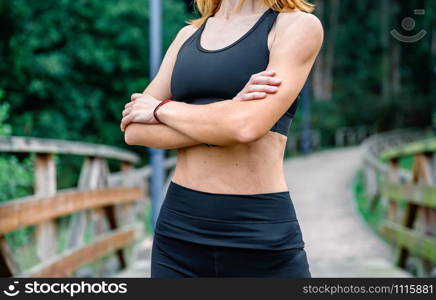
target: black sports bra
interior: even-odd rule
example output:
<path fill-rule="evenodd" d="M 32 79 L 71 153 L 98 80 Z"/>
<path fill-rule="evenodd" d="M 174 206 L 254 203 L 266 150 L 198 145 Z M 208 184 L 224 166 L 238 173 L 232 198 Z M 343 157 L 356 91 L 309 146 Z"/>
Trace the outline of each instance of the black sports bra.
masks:
<path fill-rule="evenodd" d="M 194 104 L 205 104 L 234 98 L 246 84 L 252 74 L 258 73 L 266 69 L 269 61 L 268 35 L 277 17 L 278 13 L 269 8 L 258 20 L 253 27 L 235 42 L 223 48 L 216 50 L 208 50 L 201 47 L 200 38 L 208 19 L 185 41 L 178 52 L 171 79 L 171 91 L 173 100 Z M 295 101 L 270 130 L 287 136 L 290 124 L 300 101 L 300 94 Z"/>

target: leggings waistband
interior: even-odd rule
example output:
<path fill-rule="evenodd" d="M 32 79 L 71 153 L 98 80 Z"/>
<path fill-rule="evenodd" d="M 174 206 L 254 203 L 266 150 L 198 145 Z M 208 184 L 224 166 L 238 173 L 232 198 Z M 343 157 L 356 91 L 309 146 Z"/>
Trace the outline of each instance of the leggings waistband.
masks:
<path fill-rule="evenodd" d="M 253 194 L 233 194 L 213 193 L 196 190 L 183 186 L 171 181 L 169 186 L 164 204 L 165 208 L 172 210 L 178 213 L 195 217 L 227 222 L 270 222 L 291 221 L 296 219 L 296 215 L 289 191 Z"/>
<path fill-rule="evenodd" d="M 188 188 L 171 181 L 156 224 L 155 233 L 195 243 L 218 246 L 261 249 L 270 250 L 278 250 L 304 247 L 301 232 L 290 196 L 289 191 L 281 192 L 257 194 L 224 194 L 204 192 Z"/>

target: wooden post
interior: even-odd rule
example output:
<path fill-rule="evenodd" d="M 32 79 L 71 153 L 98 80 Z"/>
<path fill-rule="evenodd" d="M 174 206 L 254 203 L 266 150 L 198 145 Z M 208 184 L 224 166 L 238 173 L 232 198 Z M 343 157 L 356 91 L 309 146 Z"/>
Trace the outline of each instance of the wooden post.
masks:
<path fill-rule="evenodd" d="M 432 222 L 431 217 L 433 209 L 430 207 L 421 207 L 414 203 L 408 202 L 406 207 L 402 224 L 408 228 L 414 228 L 426 235 L 425 234 L 431 235 L 431 228 Z M 420 154 L 417 154 L 413 165 L 412 178 L 412 182 L 417 184 L 434 185 L 435 181 L 433 161 L 433 153 L 424 153 Z M 431 261 L 422 260 L 417 262 L 420 265 L 416 268 L 421 272 L 417 276 L 424 276 L 431 271 L 432 266 Z M 406 249 L 402 249 L 400 257 L 398 259 L 398 266 L 404 267 L 410 254 Z"/>
<path fill-rule="evenodd" d="M 416 184 L 420 183 L 429 185 L 433 183 L 434 179 L 433 172 L 431 166 L 431 154 L 417 154 L 414 160 L 412 172 L 412 182 Z M 401 223 L 404 227 L 412 229 L 415 227 L 417 219 L 418 211 L 420 207 L 415 203 L 408 201 L 405 208 Z M 396 258 L 396 262 L 399 267 L 405 268 L 407 260 L 410 255 L 410 251 L 405 248 L 401 248 L 398 253 Z M 431 208 L 423 208 L 422 206 L 421 212 L 425 211 Z M 424 224 L 425 228 L 428 224 Z"/>
<path fill-rule="evenodd" d="M 394 183 L 398 183 L 400 178 L 399 173 L 399 162 L 397 158 L 390 160 L 388 173 L 387 175 L 389 182 Z M 392 200 L 393 199 L 388 199 L 388 220 L 395 222 L 398 220 L 398 204 L 397 202 Z"/>
<path fill-rule="evenodd" d="M 69 229 L 70 227 L 70 233 L 68 241 L 68 248 L 76 247 L 82 245 L 84 241 L 84 235 L 86 227 L 87 222 L 86 217 L 86 211 L 81 211 L 72 215 L 71 214 L 70 224 Z M 92 160 L 90 157 L 86 157 L 83 163 L 81 171 L 79 178 L 78 188 L 82 190 L 83 189 L 87 189 L 90 181 L 91 181 L 91 170 Z"/>
<path fill-rule="evenodd" d="M 56 172 L 54 159 L 52 154 L 39 153 L 35 155 L 35 195 L 42 196 L 51 196 L 56 194 Z M 54 220 L 49 220 L 36 225 L 35 228 L 37 254 L 40 260 L 44 261 L 52 257 L 56 254 L 57 247 L 56 240 L 56 228 Z"/>
<path fill-rule="evenodd" d="M 93 158 L 93 164 L 91 170 L 94 174 L 94 180 L 92 188 L 103 188 L 107 187 L 108 168 L 106 160 L 101 158 Z M 104 209 L 102 207 L 91 210 L 92 226 L 94 238 L 102 234 L 106 231 L 105 213 Z"/>
<path fill-rule="evenodd" d="M 70 224 L 71 229 L 68 246 L 71 247 L 75 247 L 84 244 L 84 235 L 87 225 L 87 216 L 95 236 L 96 235 L 103 233 L 105 229 L 104 225 L 103 210 L 104 209 L 100 208 L 88 212 L 84 211 L 79 212 L 73 215 Z M 107 171 L 106 160 L 94 157 L 87 157 L 84 161 L 79 179 L 78 188 L 84 190 L 102 188 L 107 186 Z"/>
<path fill-rule="evenodd" d="M 134 220 L 134 207 L 132 203 L 124 203 L 120 205 L 120 212 L 119 210 L 120 219 L 124 225 L 127 224 L 131 224 Z M 121 162 L 121 164 L 120 168 L 123 173 L 127 175 L 126 176 L 124 176 L 122 185 L 128 187 L 132 186 L 132 184 L 129 180 L 128 175 L 127 177 L 128 172 L 133 169 L 133 164 L 125 162 Z"/>
<path fill-rule="evenodd" d="M 116 214 L 116 205 L 110 205 L 104 207 L 101 212 L 102 212 L 108 221 L 108 225 L 110 230 L 114 230 L 120 227 L 119 221 Z M 104 187 L 108 187 L 108 180 L 109 170 L 106 159 L 100 162 L 101 173 L 100 180 L 100 185 Z M 124 269 L 127 265 L 125 255 L 124 249 L 121 248 L 116 251 L 116 255 L 120 263 L 120 267 Z M 125 205 L 132 205 L 130 204 L 122 204 Z M 102 217 L 104 216 L 100 215 Z M 100 230 L 102 229 L 97 229 Z"/>
<path fill-rule="evenodd" d="M 377 175 L 376 170 L 373 166 L 369 165 L 363 168 L 363 169 L 365 189 L 367 201 L 365 204 L 365 207 L 368 211 L 373 212 L 373 211 L 377 205 L 378 202 L 380 197 L 379 192 L 379 188 L 377 180 Z"/>

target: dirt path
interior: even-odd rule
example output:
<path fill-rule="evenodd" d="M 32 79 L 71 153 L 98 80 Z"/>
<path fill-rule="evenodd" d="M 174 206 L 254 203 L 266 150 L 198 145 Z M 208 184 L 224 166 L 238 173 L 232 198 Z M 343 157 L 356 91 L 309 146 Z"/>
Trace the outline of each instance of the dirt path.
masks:
<path fill-rule="evenodd" d="M 358 213 L 353 199 L 352 184 L 355 173 L 361 163 L 359 148 L 355 147 L 318 152 L 307 156 L 287 160 L 284 165 L 288 184 L 303 234 L 313 277 L 389 277 L 406 276 L 408 275 L 390 264 L 391 251 L 389 246 L 376 236 L 363 221 Z"/>

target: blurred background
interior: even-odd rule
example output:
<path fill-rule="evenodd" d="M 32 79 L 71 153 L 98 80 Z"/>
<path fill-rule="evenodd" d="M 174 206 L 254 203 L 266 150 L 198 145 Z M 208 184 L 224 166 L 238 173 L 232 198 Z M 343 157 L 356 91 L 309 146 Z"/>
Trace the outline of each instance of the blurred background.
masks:
<path fill-rule="evenodd" d="M 0 0 L 0 276 L 147 276 L 153 220 L 149 185 L 154 173 L 149 167 L 151 154 L 147 148 L 127 146 L 119 129 L 120 113 L 133 92 L 142 92 L 150 81 L 151 58 L 150 21 L 152 16 L 149 0 L 43 0 Z M 321 19 L 325 30 L 325 42 L 303 93 L 303 100 L 291 125 L 286 152 L 286 172 L 300 218 L 315 276 L 436 276 L 436 196 L 433 157 L 436 141 L 431 139 L 436 121 L 435 107 L 436 63 L 435 1 L 426 0 L 383 0 L 377 1 L 317 0 L 315 14 Z M 186 21 L 199 16 L 190 0 L 166 0 L 161 2 L 163 53 Z M 176 150 L 164 151 L 165 162 L 161 165 L 167 178 L 172 172 Z M 324 253 L 317 253 L 320 241 L 331 244 Z M 322 218 L 314 212 L 320 205 L 327 205 Z M 342 247 L 339 258 L 328 256 Z M 348 228 L 348 232 L 338 233 L 337 228 Z M 316 190 L 312 196 L 307 193 L 307 189 Z"/>

